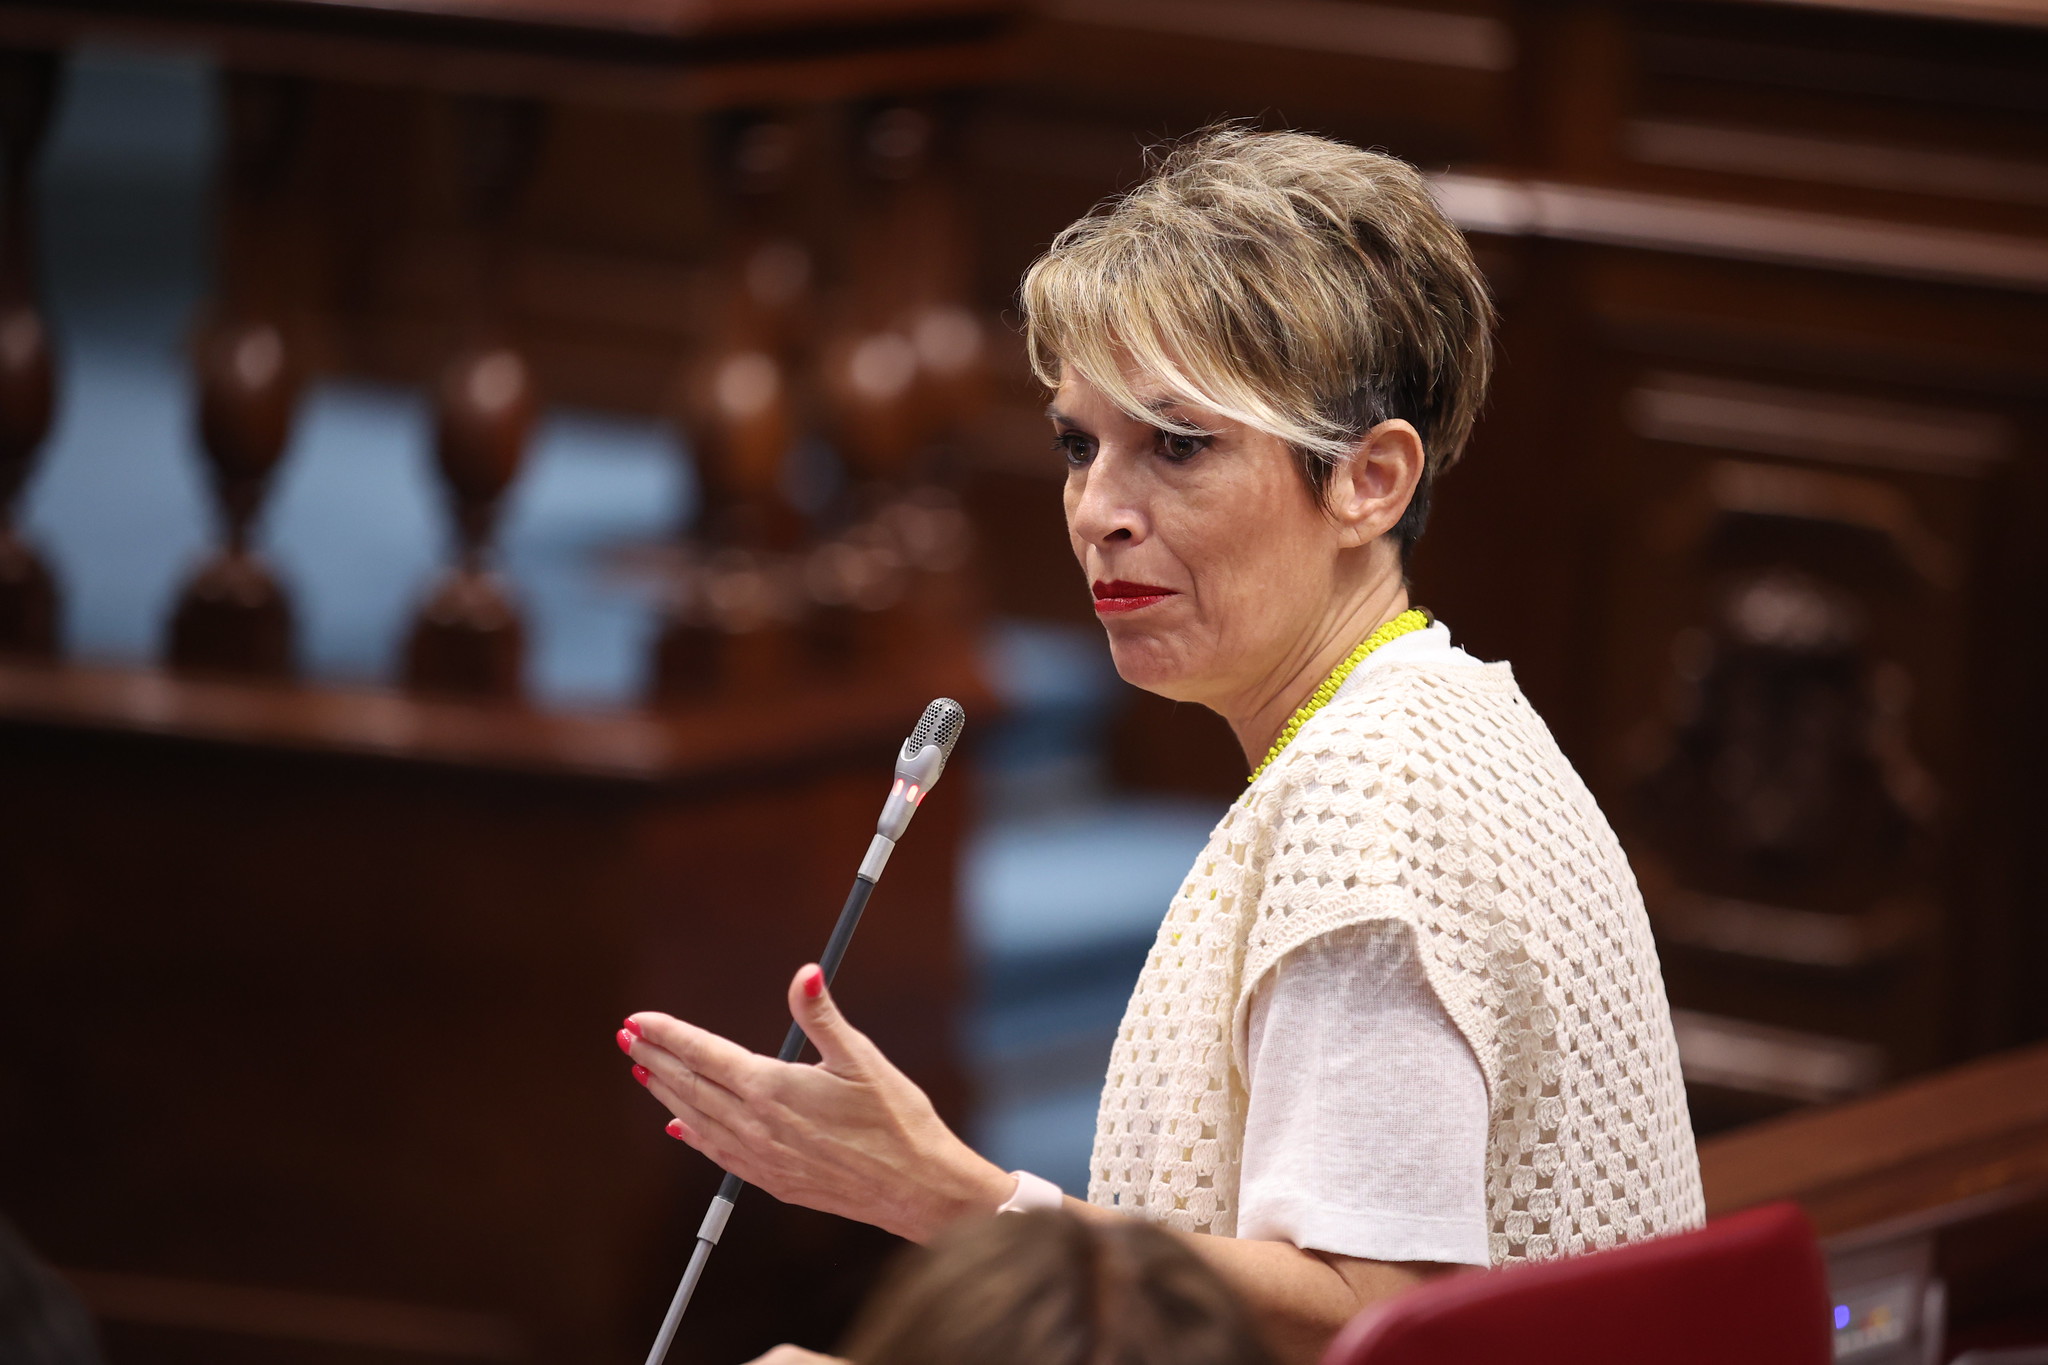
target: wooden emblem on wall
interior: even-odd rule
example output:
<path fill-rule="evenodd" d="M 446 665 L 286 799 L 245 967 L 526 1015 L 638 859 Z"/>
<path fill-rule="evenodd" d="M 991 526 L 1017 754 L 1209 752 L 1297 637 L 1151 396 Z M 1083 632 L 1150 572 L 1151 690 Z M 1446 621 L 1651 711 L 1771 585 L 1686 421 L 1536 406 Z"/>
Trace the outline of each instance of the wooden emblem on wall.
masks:
<path fill-rule="evenodd" d="M 1713 1126 L 1717 1095 L 1734 1097 L 1730 1119 L 1775 1105 L 1840 1099 L 1927 1064 L 1939 1042 L 1951 886 L 1942 871 L 1956 855 L 1940 769 L 1959 739 L 1934 728 L 1951 707 L 1927 701 L 1961 695 L 1969 625 L 1962 543 L 2009 436 L 1998 418 L 1695 375 L 1650 374 L 1629 395 L 1628 419 L 1658 473 L 1640 522 L 1646 573 L 1626 588 L 1635 692 L 1656 704 L 1620 730 L 1624 831 L 1665 956 L 1686 1072 Z"/>

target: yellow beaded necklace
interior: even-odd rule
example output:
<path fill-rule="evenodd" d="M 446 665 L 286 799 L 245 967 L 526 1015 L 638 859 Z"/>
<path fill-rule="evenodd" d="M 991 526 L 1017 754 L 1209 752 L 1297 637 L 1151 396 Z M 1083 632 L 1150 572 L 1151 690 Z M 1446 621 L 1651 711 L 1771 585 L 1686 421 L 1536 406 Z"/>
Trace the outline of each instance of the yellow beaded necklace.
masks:
<path fill-rule="evenodd" d="M 1307 702 L 1295 711 L 1257 768 L 1247 780 L 1248 784 L 1256 781 L 1290 743 L 1308 720 L 1330 701 L 1355 669 L 1374 651 L 1395 639 L 1428 626 L 1432 620 L 1430 613 L 1420 608 L 1412 608 L 1401 613 L 1374 631 L 1345 658 L 1316 689 Z"/>

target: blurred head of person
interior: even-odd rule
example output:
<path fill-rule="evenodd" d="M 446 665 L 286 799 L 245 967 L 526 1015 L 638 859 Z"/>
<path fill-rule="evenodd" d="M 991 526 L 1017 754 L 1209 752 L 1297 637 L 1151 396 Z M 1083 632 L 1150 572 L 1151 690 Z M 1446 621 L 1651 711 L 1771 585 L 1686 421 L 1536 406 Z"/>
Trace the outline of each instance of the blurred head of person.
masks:
<path fill-rule="evenodd" d="M 899 1261 L 855 1324 L 844 1352 L 857 1365 L 1271 1365 L 1248 1314 L 1232 1292 L 1186 1244 L 1156 1226 L 1135 1219 L 1113 1222 L 1086 1220 L 1061 1211 L 1036 1211 L 965 1223 Z"/>
<path fill-rule="evenodd" d="M 1358 621 L 1404 592 L 1406 558 L 1424 529 L 1436 480 L 1459 458 L 1483 401 L 1490 373 L 1493 306 L 1467 243 L 1410 164 L 1321 136 L 1225 125 L 1166 149 L 1145 181 L 1065 229 L 1027 273 L 1020 292 L 1032 369 L 1053 392 L 1054 446 L 1067 467 L 1066 512 L 1072 545 L 1091 583 L 1119 672 L 1128 682 L 1231 715 L 1337 636 L 1357 631 Z"/>

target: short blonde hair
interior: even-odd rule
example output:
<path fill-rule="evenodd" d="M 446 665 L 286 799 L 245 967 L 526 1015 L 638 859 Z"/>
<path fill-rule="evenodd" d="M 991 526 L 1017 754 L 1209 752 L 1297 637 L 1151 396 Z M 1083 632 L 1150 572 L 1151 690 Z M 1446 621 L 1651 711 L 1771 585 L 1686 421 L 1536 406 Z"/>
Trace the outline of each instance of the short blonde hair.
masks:
<path fill-rule="evenodd" d="M 1317 496 L 1363 434 L 1381 421 L 1403 417 L 1418 428 L 1426 455 L 1424 476 L 1397 530 L 1404 555 L 1421 531 L 1434 478 L 1460 456 L 1482 404 L 1490 371 L 1493 306 L 1464 236 L 1438 209 L 1418 171 L 1401 160 L 1314 135 L 1225 124 L 1163 149 L 1146 180 L 1065 229 L 1025 275 L 1021 291 L 1030 361 L 1039 380 L 1056 388 L 1063 364 L 1073 368 L 1136 419 L 1199 435 L 1148 410 L 1135 385 L 1158 384 L 1175 400 L 1208 409 L 1285 440 Z"/>

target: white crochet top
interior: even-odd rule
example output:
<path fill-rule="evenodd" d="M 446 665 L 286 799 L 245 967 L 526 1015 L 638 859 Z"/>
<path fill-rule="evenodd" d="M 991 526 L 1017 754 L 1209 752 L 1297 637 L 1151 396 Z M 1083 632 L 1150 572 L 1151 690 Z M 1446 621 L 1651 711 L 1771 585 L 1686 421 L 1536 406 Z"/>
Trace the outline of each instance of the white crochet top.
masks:
<path fill-rule="evenodd" d="M 1244 1055 L 1248 1005 L 1262 977 L 1288 952 L 1334 929 L 1379 920 L 1411 925 L 1430 983 L 1481 1063 L 1491 1109 L 1485 1174 L 1492 1263 L 1549 1259 L 1699 1225 L 1703 1198 L 1667 1000 L 1640 893 L 1612 829 L 1503 664 L 1389 662 L 1354 676 L 1223 817 L 1167 913 L 1121 1024 L 1099 1109 L 1088 1198 L 1183 1230 L 1233 1236 L 1247 1102 Z"/>

